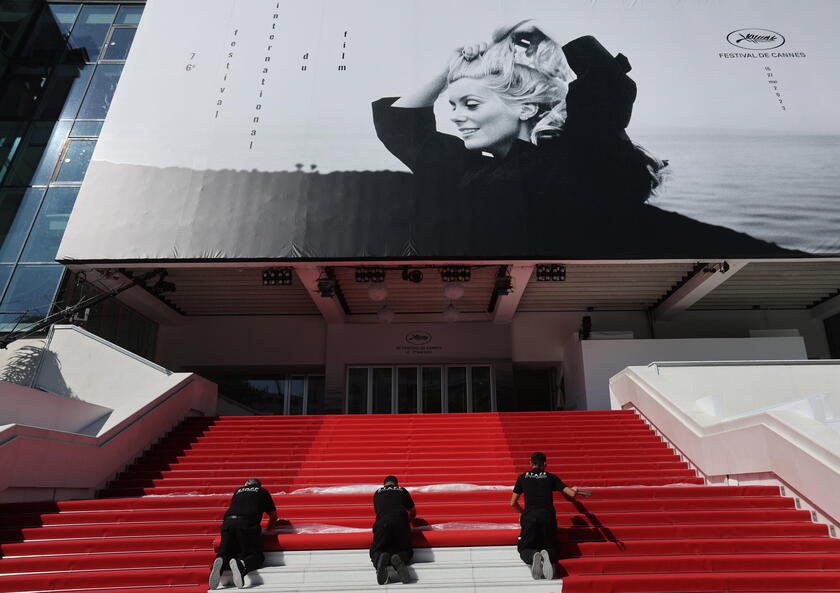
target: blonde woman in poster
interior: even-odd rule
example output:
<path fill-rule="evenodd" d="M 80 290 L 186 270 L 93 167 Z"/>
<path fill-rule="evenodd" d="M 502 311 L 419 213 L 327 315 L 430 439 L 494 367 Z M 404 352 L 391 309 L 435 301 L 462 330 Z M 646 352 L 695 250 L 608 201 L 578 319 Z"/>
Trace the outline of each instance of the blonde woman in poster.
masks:
<path fill-rule="evenodd" d="M 418 200 L 431 212 L 445 212 L 457 225 L 429 215 L 416 217 L 417 236 L 422 240 L 465 247 L 477 253 L 524 254 L 523 248 L 535 255 L 606 257 L 620 251 L 626 256 L 646 256 L 666 250 L 682 255 L 748 254 L 796 254 L 726 228 L 710 225 L 644 204 L 661 182 L 668 162 L 656 158 L 631 141 L 626 132 L 636 97 L 636 85 L 627 74 L 631 68 L 626 56 L 614 56 L 592 36 L 580 37 L 561 46 L 542 24 L 526 21 L 496 31 L 491 42 L 461 46 L 437 76 L 398 98 L 384 98 L 373 103 L 373 119 L 377 135 L 387 149 L 415 174 Z M 433 106 L 443 92 L 448 99 L 451 119 L 462 137 L 438 132 Z"/>
<path fill-rule="evenodd" d="M 462 195 L 479 195 L 486 203 L 508 202 L 513 198 L 568 203 L 573 200 L 608 202 L 615 206 L 643 203 L 658 184 L 662 163 L 635 146 L 625 134 L 636 95 L 635 83 L 626 75 L 631 67 L 624 56 L 613 57 L 593 36 L 576 39 L 562 47 L 529 20 L 496 32 L 490 45 L 481 43 L 459 48 L 444 71 L 420 88 L 397 99 L 383 99 L 374 103 L 374 124 L 383 144 L 418 176 L 431 177 L 441 191 L 456 191 Z M 431 107 L 444 90 L 448 97 L 452 119 L 461 134 L 461 139 L 437 131 Z M 571 70 L 578 76 L 572 81 Z"/>

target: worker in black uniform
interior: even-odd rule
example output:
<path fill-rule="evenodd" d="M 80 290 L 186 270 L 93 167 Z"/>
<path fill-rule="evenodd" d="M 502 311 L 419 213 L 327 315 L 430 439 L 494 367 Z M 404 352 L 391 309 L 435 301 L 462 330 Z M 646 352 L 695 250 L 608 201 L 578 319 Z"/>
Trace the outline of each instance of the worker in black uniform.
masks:
<path fill-rule="evenodd" d="M 559 491 L 571 498 L 575 498 L 579 490 L 575 487 L 568 487 L 555 475 L 546 471 L 546 457 L 544 453 L 536 452 L 530 458 L 532 469 L 518 476 L 513 491 L 511 506 L 519 512 L 521 529 L 517 547 L 522 560 L 531 567 L 531 574 L 534 579 L 553 579 L 556 554 L 557 523 L 552 492 Z M 525 509 L 520 505 L 519 498 L 524 492 L 525 498 Z"/>
<path fill-rule="evenodd" d="M 260 523 L 264 512 L 270 517 L 266 530 L 274 529 L 278 519 L 275 505 L 268 491 L 262 488 L 260 480 L 251 477 L 233 494 L 230 505 L 225 514 L 221 530 L 221 542 L 209 576 L 209 588 L 214 589 L 218 586 L 222 572 L 230 570 L 235 585 L 239 588 L 244 588 L 244 578 L 247 573 L 262 567 L 264 560 L 262 548 Z"/>
<path fill-rule="evenodd" d="M 398 485 L 398 480 L 393 474 L 384 478 L 384 485 L 375 492 L 373 499 L 376 518 L 373 528 L 373 540 L 370 550 L 371 560 L 376 568 L 377 581 L 381 586 L 388 581 L 388 567 L 393 566 L 402 582 L 407 583 L 410 577 L 407 566 L 413 556 L 410 522 L 416 517 L 416 508 L 408 491 Z"/>

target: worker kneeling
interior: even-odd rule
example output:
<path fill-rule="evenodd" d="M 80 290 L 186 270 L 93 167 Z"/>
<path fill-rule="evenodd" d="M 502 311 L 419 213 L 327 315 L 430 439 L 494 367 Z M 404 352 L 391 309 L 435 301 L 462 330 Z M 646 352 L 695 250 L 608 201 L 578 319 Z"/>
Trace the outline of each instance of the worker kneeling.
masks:
<path fill-rule="evenodd" d="M 275 505 L 268 491 L 261 487 L 259 479 L 251 478 L 233 494 L 230 505 L 225 514 L 221 530 L 221 542 L 209 576 L 209 588 L 214 589 L 218 586 L 223 572 L 230 570 L 234 584 L 239 588 L 243 588 L 245 575 L 262 567 L 264 560 L 262 545 L 260 524 L 263 512 L 270 517 L 266 530 L 274 529 L 278 519 Z"/>
<path fill-rule="evenodd" d="M 393 565 L 402 583 L 408 582 L 410 575 L 407 566 L 413 556 L 410 522 L 416 517 L 416 508 L 408 491 L 398 485 L 398 479 L 391 475 L 384 478 L 384 485 L 375 492 L 373 499 L 376 518 L 373 528 L 373 540 L 370 550 L 370 556 L 376 570 L 378 584 L 383 585 L 388 581 L 388 567 Z"/>

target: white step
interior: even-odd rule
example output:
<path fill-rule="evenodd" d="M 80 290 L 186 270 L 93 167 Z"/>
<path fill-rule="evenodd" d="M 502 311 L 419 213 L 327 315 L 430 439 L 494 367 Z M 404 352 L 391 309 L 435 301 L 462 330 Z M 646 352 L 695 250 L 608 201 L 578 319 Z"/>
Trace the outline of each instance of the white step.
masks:
<path fill-rule="evenodd" d="M 375 571 L 366 550 L 333 550 L 276 552 L 266 553 L 266 567 L 246 576 L 246 586 L 262 593 L 322 592 L 349 591 L 359 593 L 407 590 L 419 593 L 426 591 L 438 593 L 508 592 L 525 587 L 528 591 L 560 593 L 563 581 L 532 580 L 529 566 L 521 562 L 515 547 L 491 547 L 420 548 L 415 550 L 414 562 L 408 568 L 413 579 L 407 584 L 400 583 L 392 568 L 388 584 L 381 586 L 376 583 Z"/>

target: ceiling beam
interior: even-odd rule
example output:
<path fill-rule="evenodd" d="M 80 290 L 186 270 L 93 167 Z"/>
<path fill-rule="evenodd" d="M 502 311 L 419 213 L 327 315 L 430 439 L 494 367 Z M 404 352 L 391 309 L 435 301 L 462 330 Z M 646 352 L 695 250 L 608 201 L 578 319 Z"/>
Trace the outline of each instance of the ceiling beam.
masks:
<path fill-rule="evenodd" d="M 840 293 L 839 293 L 810 308 L 811 317 L 815 319 L 823 320 L 840 313 Z"/>
<path fill-rule="evenodd" d="M 138 284 L 119 293 L 114 298 L 153 321 L 165 325 L 177 325 L 185 322 L 185 316 L 165 302 Z M 95 269 L 84 271 L 86 280 L 101 290 L 107 291 L 119 288 L 133 281 L 128 276 L 116 270 L 107 270 Z"/>
<path fill-rule="evenodd" d="M 505 324 L 511 323 L 527 286 L 533 271 L 535 265 L 512 265 L 509 270 L 509 274 L 511 278 L 512 290 L 506 295 L 500 295 L 495 305 L 493 323 Z"/>
<path fill-rule="evenodd" d="M 320 267 L 295 267 L 294 269 L 299 279 L 323 317 L 328 324 L 343 324 L 346 320 L 346 315 L 342 304 L 336 294 L 328 298 L 320 296 L 317 289 L 318 279 L 326 276 L 326 270 Z"/>
<path fill-rule="evenodd" d="M 653 309 L 654 321 L 668 321 L 680 313 L 685 311 L 731 278 L 749 262 L 746 261 L 736 261 L 732 262 L 711 262 L 698 265 L 697 270 L 680 286 Z"/>

